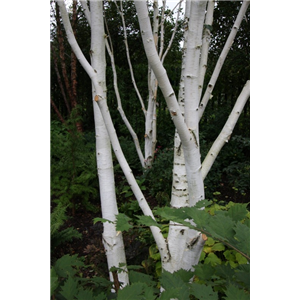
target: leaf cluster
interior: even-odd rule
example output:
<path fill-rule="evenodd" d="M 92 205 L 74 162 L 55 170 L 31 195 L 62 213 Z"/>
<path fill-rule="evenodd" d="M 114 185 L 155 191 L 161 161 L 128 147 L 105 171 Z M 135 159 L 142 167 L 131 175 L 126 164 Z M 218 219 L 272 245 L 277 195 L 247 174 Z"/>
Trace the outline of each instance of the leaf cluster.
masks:
<path fill-rule="evenodd" d="M 77 238 L 81 239 L 82 237 L 81 233 L 80 233 L 73 227 L 71 227 L 61 230 L 60 229 L 64 223 L 67 219 L 66 211 L 67 207 L 61 203 L 59 203 L 53 210 L 51 214 L 51 225 L 50 229 L 51 237 L 51 251 L 52 251 L 59 245 L 65 242 L 69 242 L 76 238 Z"/>
<path fill-rule="evenodd" d="M 90 200 L 96 198 L 98 194 L 98 185 L 96 169 L 96 160 L 94 143 L 91 139 L 89 135 L 85 135 L 76 131 L 76 117 L 69 119 L 67 126 L 62 125 L 56 121 L 51 121 L 51 193 L 52 201 L 56 203 L 61 203 L 65 206 L 71 206 L 75 208 L 75 204 L 78 205 L 83 204 L 87 210 L 96 210 L 95 206 L 93 206 Z"/>
<path fill-rule="evenodd" d="M 200 258 L 199 264 L 195 266 L 193 271 L 188 271 L 180 270 L 172 274 L 162 270 L 160 259 L 160 255 L 155 244 L 149 246 L 149 258 L 143 261 L 142 264 L 146 272 L 155 275 L 151 280 L 147 276 L 137 284 L 124 288 L 122 295 L 128 292 L 131 297 L 142 297 L 138 299 L 148 299 L 143 297 L 150 292 L 154 280 L 158 287 L 163 287 L 164 291 L 160 294 L 159 298 L 155 298 L 155 292 L 151 299 L 169 299 L 173 298 L 182 299 L 249 299 L 250 287 L 250 213 L 247 209 L 247 204 L 235 203 L 231 202 L 224 206 L 205 200 L 199 203 L 194 207 L 187 207 L 176 209 L 168 207 L 158 208 L 154 212 L 160 221 L 158 223 L 149 216 L 138 216 L 137 226 L 158 226 L 163 232 L 167 234 L 166 227 L 162 222 L 171 221 L 179 223 L 193 229 L 200 231 L 208 236 L 207 240 Z M 136 226 L 128 216 L 121 214 L 117 217 L 117 230 L 126 231 Z M 107 221 L 103 219 L 97 221 Z M 192 224 L 189 220 L 193 220 Z"/>
<path fill-rule="evenodd" d="M 57 260 L 51 269 L 51 296 L 55 297 L 55 299 L 70 300 L 102 300 L 109 299 L 105 296 L 110 293 L 110 289 L 113 284 L 106 279 L 101 277 L 87 278 L 82 278 L 81 269 L 89 267 L 84 264 L 83 260 L 76 255 L 71 256 L 69 255 L 65 255 Z"/>

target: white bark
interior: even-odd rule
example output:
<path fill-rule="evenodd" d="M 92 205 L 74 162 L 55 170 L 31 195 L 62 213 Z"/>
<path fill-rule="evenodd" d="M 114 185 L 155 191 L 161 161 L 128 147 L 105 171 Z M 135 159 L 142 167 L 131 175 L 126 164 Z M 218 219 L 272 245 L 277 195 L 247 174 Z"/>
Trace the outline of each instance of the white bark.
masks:
<path fill-rule="evenodd" d="M 129 131 L 131 135 L 135 145 L 138 156 L 140 160 L 140 162 L 143 168 L 145 167 L 145 160 L 141 150 L 138 138 L 136 134 L 128 120 L 123 109 L 121 99 L 119 92 L 117 80 L 117 74 L 115 66 L 114 56 L 108 44 L 107 38 L 105 41 L 107 51 L 109 55 L 111 60 L 111 64 L 113 72 L 113 83 L 116 96 L 118 105 L 118 110 L 124 123 Z"/>
<path fill-rule="evenodd" d="M 176 127 L 181 140 L 185 156 L 188 180 L 190 197 L 189 198 L 190 205 L 194 205 L 201 200 L 205 198 L 201 191 L 201 186 L 203 186 L 201 175 L 201 168 L 199 148 L 194 136 L 188 128 L 185 123 L 173 89 L 170 83 L 165 70 L 158 56 L 153 39 L 152 33 L 146 2 L 136 0 L 135 4 L 138 16 L 144 47 L 148 60 L 154 72 L 165 99 L 173 121 Z"/>
<path fill-rule="evenodd" d="M 100 109 L 108 134 L 115 154 L 125 176 L 138 202 L 141 209 L 146 216 L 150 216 L 155 220 L 154 216 L 141 190 L 137 183 L 127 162 L 119 143 L 113 123 L 109 113 L 106 101 L 105 94 L 106 87 L 103 86 L 103 83 L 97 80 L 97 71 L 88 63 L 76 41 L 68 17 L 65 6 L 62 0 L 56 0 L 62 12 L 62 17 L 66 32 L 69 43 L 78 60 L 89 76 L 92 81 L 95 91 L 95 95 L 94 99 Z M 150 226 L 150 228 L 161 255 L 163 261 L 169 260 L 169 253 L 166 242 L 159 228 L 155 226 Z"/>
<path fill-rule="evenodd" d="M 96 129 L 96 149 L 98 173 L 100 189 L 102 217 L 115 223 L 118 212 L 116 198 L 114 176 L 110 141 L 102 116 L 98 108 L 93 103 Z M 91 26 L 91 65 L 97 72 L 97 81 L 103 88 L 103 98 L 106 98 L 106 81 L 105 76 L 106 72 L 105 45 L 103 17 L 103 5 L 102 1 L 90 2 L 91 8 L 90 18 Z M 119 267 L 120 264 L 126 265 L 126 259 L 122 233 L 116 231 L 116 225 L 111 223 L 105 222 L 102 238 L 107 257 L 108 269 L 112 267 Z M 129 284 L 128 272 L 124 266 L 124 272 L 118 273 L 118 280 L 125 285 Z M 114 281 L 112 273 L 109 271 L 110 281 Z M 96 90 L 93 89 L 93 96 L 96 96 Z"/>
<path fill-rule="evenodd" d="M 250 95 L 250 80 L 248 80 L 245 85 L 237 100 L 227 121 L 222 130 L 210 149 L 202 165 L 202 171 L 203 179 L 205 178 L 214 162 L 217 156 L 224 145 L 224 144 L 228 142 L 231 136 L 232 132 L 241 113 Z"/>
<path fill-rule="evenodd" d="M 199 120 L 201 119 L 208 102 L 211 96 L 214 87 L 217 80 L 222 67 L 228 53 L 232 45 L 237 32 L 245 14 L 250 2 L 249 0 L 244 0 L 234 24 L 230 34 L 226 42 L 219 58 L 217 62 L 209 83 L 206 89 L 206 90 L 199 107 Z"/>
<path fill-rule="evenodd" d="M 103 20 L 102 1 L 92 2 L 91 5 L 92 9 L 90 14 L 91 36 L 91 62 L 93 66 L 89 65 L 82 53 L 75 39 L 68 16 L 63 0 L 62 2 L 57 0 L 69 42 L 73 51 L 82 65 L 89 74 L 92 80 L 93 86 L 93 95 L 100 94 L 103 99 L 106 99 L 106 93 L 105 70 L 106 66 L 105 55 L 104 33 Z M 96 153 L 98 174 L 100 189 L 102 217 L 114 222 L 118 213 L 115 191 L 115 186 L 111 150 L 109 138 L 102 116 L 98 108 L 94 106 L 94 111 L 96 138 Z M 112 266 L 119 267 L 119 263 L 126 264 L 126 260 L 123 239 L 121 233 L 116 231 L 115 224 L 104 222 L 103 243 L 105 248 L 109 270 Z M 129 283 L 128 274 L 124 267 L 124 271 L 118 274 L 119 281 L 126 285 Z M 113 281 L 113 277 L 110 271 L 110 280 Z"/>
<path fill-rule="evenodd" d="M 215 0 L 209 0 L 207 6 L 207 10 L 205 20 L 204 28 L 204 32 L 202 41 L 201 56 L 200 62 L 199 77 L 199 100 L 201 97 L 204 80 L 207 68 L 208 53 L 209 49 L 210 39 L 211 34 L 209 29 L 213 22 L 213 14 L 214 10 Z"/>

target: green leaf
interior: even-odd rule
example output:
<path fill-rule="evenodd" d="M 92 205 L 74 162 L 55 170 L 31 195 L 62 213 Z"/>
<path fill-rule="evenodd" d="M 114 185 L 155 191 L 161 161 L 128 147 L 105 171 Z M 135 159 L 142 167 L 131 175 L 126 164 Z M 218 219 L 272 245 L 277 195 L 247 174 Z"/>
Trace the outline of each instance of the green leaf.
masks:
<path fill-rule="evenodd" d="M 61 277 L 65 278 L 68 276 L 74 276 L 76 272 L 76 270 L 72 267 L 82 267 L 85 265 L 84 264 L 81 259 L 78 259 L 78 254 L 71 256 L 68 254 L 69 255 L 65 255 L 56 261 L 54 265 L 54 268 L 58 276 Z"/>
<path fill-rule="evenodd" d="M 104 218 L 97 217 L 93 219 L 93 224 L 97 224 L 95 223 L 100 222 L 105 223 L 106 222 L 113 223 L 113 222 Z"/>
<path fill-rule="evenodd" d="M 205 264 L 197 264 L 199 265 L 195 266 L 195 275 L 201 280 L 206 281 L 210 281 L 215 272 L 215 270 L 211 265 Z"/>
<path fill-rule="evenodd" d="M 240 264 L 247 264 L 248 260 L 243 256 L 239 253 L 237 251 L 236 256 L 236 261 Z"/>
<path fill-rule="evenodd" d="M 144 283 L 148 285 L 149 286 L 155 285 L 157 283 L 153 281 L 153 277 L 149 275 L 142 273 L 134 271 L 129 271 L 129 276 L 131 285 L 132 284 L 138 282 Z"/>
<path fill-rule="evenodd" d="M 228 209 L 228 215 L 235 221 L 240 221 L 244 219 L 247 216 L 248 212 L 247 208 L 246 208 L 248 204 L 235 203 L 235 204 Z"/>
<path fill-rule="evenodd" d="M 214 292 L 211 286 L 201 285 L 196 283 L 192 283 L 191 288 L 191 292 L 189 292 L 197 298 L 197 299 L 210 300 L 218 300 L 218 293 Z"/>
<path fill-rule="evenodd" d="M 137 223 L 143 225 L 150 226 L 148 227 L 152 226 L 156 226 L 160 228 L 163 227 L 155 221 L 151 216 L 147 216 L 143 215 L 141 216 L 135 216 L 138 218 Z"/>
<path fill-rule="evenodd" d="M 239 222 L 238 221 L 234 229 L 234 230 L 236 233 L 235 237 L 237 240 L 236 244 L 238 249 L 249 256 L 250 254 L 250 228 L 246 225 Z"/>
<path fill-rule="evenodd" d="M 232 240 L 234 236 L 234 232 L 233 228 L 235 224 L 233 220 L 228 216 L 226 211 L 216 211 L 215 215 L 211 217 L 210 216 L 209 223 L 205 226 L 207 230 L 212 236 L 220 239 L 226 241 L 230 241 Z"/>
<path fill-rule="evenodd" d="M 74 299 L 76 294 L 77 294 L 77 283 L 74 278 L 70 277 L 68 277 L 68 278 L 65 282 L 61 289 L 63 290 L 59 293 L 63 296 L 68 300 L 72 300 Z"/>
<path fill-rule="evenodd" d="M 94 300 L 94 298 L 92 290 L 88 289 L 86 290 L 80 290 L 77 295 L 76 298 L 79 300 Z"/>
<path fill-rule="evenodd" d="M 221 264 L 221 259 L 217 257 L 214 253 L 209 253 L 205 259 L 204 262 L 204 264 L 212 264 L 210 265 L 215 266 Z"/>
<path fill-rule="evenodd" d="M 56 272 L 55 271 L 54 267 L 52 267 L 51 270 L 51 297 L 58 286 L 59 284 L 58 280 L 58 276 Z"/>
<path fill-rule="evenodd" d="M 240 265 L 235 269 L 235 273 L 236 281 L 240 283 L 249 291 L 250 291 L 250 264 L 246 264 L 248 265 Z"/>
<path fill-rule="evenodd" d="M 245 293 L 244 290 L 237 288 L 237 287 L 230 284 L 225 292 L 225 293 L 227 297 L 224 299 L 229 300 L 250 300 L 250 294 Z"/>
<path fill-rule="evenodd" d="M 213 251 L 224 251 L 225 249 L 225 248 L 224 244 L 220 243 L 217 243 L 213 245 L 211 249 Z"/>
<path fill-rule="evenodd" d="M 168 300 L 173 299 L 184 300 L 189 299 L 189 292 L 188 287 L 184 286 L 178 286 L 178 287 L 171 289 L 166 290 L 163 292 L 161 294 L 159 298 L 161 300 Z"/>
<path fill-rule="evenodd" d="M 208 237 L 207 241 L 205 243 L 206 246 L 211 246 L 215 244 L 216 242 L 213 238 L 209 237 Z"/>
<path fill-rule="evenodd" d="M 127 231 L 134 226 L 132 226 L 132 225 L 127 222 L 131 221 L 131 218 L 122 213 L 120 213 L 116 216 L 117 220 L 116 225 L 116 230 L 119 231 Z"/>
<path fill-rule="evenodd" d="M 128 285 L 124 288 L 119 290 L 117 299 L 120 300 L 140 300 L 142 299 L 141 296 L 146 285 L 143 283 L 138 282 L 130 285 Z"/>
<path fill-rule="evenodd" d="M 160 254 L 157 248 L 156 244 L 152 244 L 149 248 L 149 254 L 150 258 L 151 258 L 156 261 L 160 259 Z"/>
<path fill-rule="evenodd" d="M 166 272 L 168 271 L 163 271 L 160 281 L 162 286 L 165 290 L 165 292 L 161 294 L 161 299 L 168 299 L 175 298 L 179 300 L 184 300 L 189 299 L 189 290 L 188 286 L 189 282 L 188 277 L 191 278 L 191 276 L 190 272 L 182 270 L 172 273 Z"/>

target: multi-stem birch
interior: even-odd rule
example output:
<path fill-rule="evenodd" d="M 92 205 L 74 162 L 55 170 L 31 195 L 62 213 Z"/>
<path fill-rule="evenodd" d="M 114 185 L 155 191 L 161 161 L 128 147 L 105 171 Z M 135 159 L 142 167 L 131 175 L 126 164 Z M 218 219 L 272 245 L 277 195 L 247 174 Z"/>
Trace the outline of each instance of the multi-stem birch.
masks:
<path fill-rule="evenodd" d="M 189 205 L 192 206 L 202 199 L 204 199 L 204 193 L 203 184 L 201 176 L 201 164 L 200 159 L 199 144 L 195 135 L 187 126 L 182 115 L 182 112 L 168 78 L 157 53 L 151 32 L 151 27 L 146 4 L 144 1 L 135 1 L 137 11 L 145 50 L 149 63 L 154 72 L 167 104 L 172 118 L 182 142 L 182 147 L 186 162 L 186 169 L 188 181 L 189 197 Z M 193 265 L 197 263 L 200 256 L 204 241 L 201 234 L 191 231 L 187 231 L 183 238 L 185 242 L 184 244 L 180 238 L 180 229 L 172 231 L 168 238 L 168 242 L 171 256 L 170 260 L 162 264 L 163 268 L 172 272 L 180 268 L 191 269 Z M 194 116 L 197 120 L 196 108 L 198 103 L 197 93 L 196 91 L 194 102 L 196 103 Z M 195 250 L 188 253 L 183 251 L 188 248 Z M 198 80 L 195 84 L 195 90 L 198 91 Z M 200 10 L 205 14 L 205 4 Z M 198 22 L 196 16 L 194 16 L 194 22 Z M 198 75 L 198 68 L 196 74 Z M 199 67 L 199 59 L 198 64 Z"/>
<path fill-rule="evenodd" d="M 155 220 L 154 216 L 138 184 L 134 177 L 121 148 L 116 133 L 107 105 L 105 96 L 105 88 L 97 79 L 97 71 L 89 63 L 83 54 L 74 36 L 65 6 L 62 0 L 56 0 L 60 7 L 62 17 L 65 28 L 68 41 L 78 60 L 91 79 L 95 93 L 94 99 L 100 109 L 115 155 L 132 190 L 144 215 L 149 216 Z M 160 252 L 162 261 L 166 261 L 170 259 L 170 257 L 166 241 L 163 236 L 160 230 L 157 226 L 150 226 L 151 231 Z M 98 2 L 102 4 L 102 0 Z"/>
<path fill-rule="evenodd" d="M 201 167 L 200 160 L 200 155 L 198 145 L 193 135 L 186 125 L 183 117 L 173 89 L 171 85 L 165 70 L 158 56 L 154 42 L 146 3 L 147 2 L 135 0 L 135 4 L 138 16 L 144 48 L 149 62 L 154 72 L 163 95 L 167 104 L 172 119 L 180 136 L 185 156 L 187 173 L 190 178 L 188 183 L 189 187 L 198 189 L 197 188 L 201 186 L 201 177 L 199 176 Z M 195 204 L 202 199 L 201 193 L 197 191 L 193 193 L 193 198 L 190 197 L 190 202 Z"/>

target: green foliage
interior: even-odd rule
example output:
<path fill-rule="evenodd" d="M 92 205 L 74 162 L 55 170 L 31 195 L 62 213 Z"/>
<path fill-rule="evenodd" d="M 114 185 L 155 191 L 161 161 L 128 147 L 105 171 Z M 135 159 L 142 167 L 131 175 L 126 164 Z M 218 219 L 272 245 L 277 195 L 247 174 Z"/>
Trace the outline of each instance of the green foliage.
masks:
<path fill-rule="evenodd" d="M 60 203 L 66 207 L 72 207 L 73 213 L 77 206 L 82 205 L 89 210 L 96 211 L 96 207 L 90 201 L 97 198 L 98 194 L 98 185 L 96 169 L 95 146 L 93 141 L 89 141 L 89 135 L 85 135 L 76 131 L 75 126 L 77 118 L 72 115 L 66 127 L 55 121 L 52 121 L 51 126 L 51 196 L 54 203 Z"/>
<path fill-rule="evenodd" d="M 182 224 L 205 233 L 208 237 L 203 249 L 198 265 L 194 266 L 194 271 L 190 271 L 180 270 L 172 274 L 161 269 L 160 254 L 155 243 L 149 247 L 149 257 L 141 263 L 148 274 L 155 274 L 154 277 L 144 274 L 139 277 L 135 271 L 131 273 L 134 279 L 135 286 L 131 287 L 125 287 L 122 294 L 135 298 L 144 299 L 146 293 L 151 293 L 152 300 L 157 291 L 153 290 L 155 285 L 157 287 L 163 286 L 164 290 L 158 299 L 168 299 L 172 298 L 183 299 L 235 299 L 249 299 L 250 287 L 250 233 L 249 229 L 250 215 L 246 204 L 235 203 L 231 202 L 225 205 L 220 205 L 211 201 L 204 200 L 200 202 L 194 207 L 187 207 L 176 209 L 169 207 L 157 208 L 154 212 L 161 221 L 171 220 Z M 168 225 L 157 223 L 150 218 L 151 217 L 138 217 L 138 226 L 156 226 L 160 227 L 163 233 L 167 233 Z M 132 227 L 133 221 L 128 217 L 123 215 L 117 217 L 118 230 L 127 230 Z M 185 220 L 188 219 L 193 219 L 195 226 Z M 191 277 L 195 279 L 190 283 Z"/>
<path fill-rule="evenodd" d="M 82 238 L 82 235 L 76 230 L 72 227 L 67 228 L 63 230 L 59 230 L 64 223 L 65 220 L 67 220 L 66 212 L 67 206 L 65 206 L 61 203 L 59 203 L 53 210 L 51 214 L 51 225 L 50 229 L 51 237 L 51 249 L 52 251 L 56 247 L 62 243 L 71 241 L 75 238 Z"/>
<path fill-rule="evenodd" d="M 167 197 L 171 190 L 172 179 L 173 157 L 173 148 L 167 148 L 163 149 L 159 148 L 156 152 L 156 156 L 152 167 L 145 172 L 144 177 L 145 175 L 147 185 L 150 187 L 150 192 L 152 196 L 156 197 L 161 204 L 166 204 L 162 202 L 165 202 L 168 198 Z"/>
<path fill-rule="evenodd" d="M 107 296 L 111 294 L 110 289 L 113 284 L 104 278 L 97 277 L 91 278 L 82 278 L 81 273 L 81 269 L 88 267 L 83 263 L 83 259 L 79 258 L 78 259 L 78 255 L 66 255 L 58 259 L 54 264 L 51 269 L 51 296 L 53 296 L 57 299 L 68 300 L 76 299 L 81 300 L 103 300 L 108 299 Z"/>

